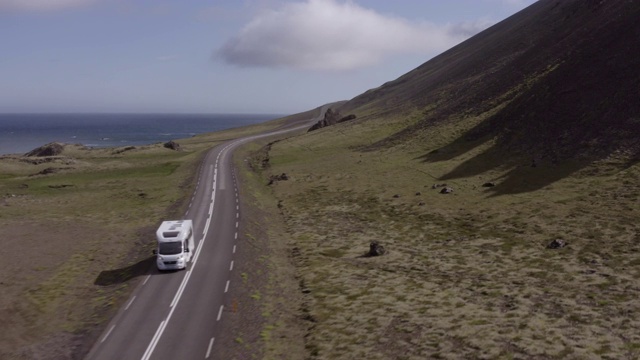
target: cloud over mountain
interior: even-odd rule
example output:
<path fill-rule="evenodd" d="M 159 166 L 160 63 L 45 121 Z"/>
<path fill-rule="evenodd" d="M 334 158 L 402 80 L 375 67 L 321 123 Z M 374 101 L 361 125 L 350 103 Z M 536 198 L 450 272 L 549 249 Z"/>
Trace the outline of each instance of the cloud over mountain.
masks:
<path fill-rule="evenodd" d="M 254 18 L 235 36 L 231 38 L 214 53 L 214 57 L 230 64 L 243 67 L 282 67 L 315 70 L 348 70 L 379 63 L 389 56 L 405 54 L 436 54 L 454 45 L 489 26 L 486 22 L 441 25 L 425 22 L 412 22 L 399 17 L 381 14 L 361 6 L 352 1 L 343 2 L 336 0 L 308 0 L 304 2 L 289 3 L 278 9 L 263 12 Z"/>

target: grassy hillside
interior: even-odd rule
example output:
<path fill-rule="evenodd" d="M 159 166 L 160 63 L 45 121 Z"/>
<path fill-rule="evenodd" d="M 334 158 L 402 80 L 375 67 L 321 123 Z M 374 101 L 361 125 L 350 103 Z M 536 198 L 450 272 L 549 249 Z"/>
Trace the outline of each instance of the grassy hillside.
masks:
<path fill-rule="evenodd" d="M 640 303 L 640 240 L 638 232 L 640 186 L 638 102 L 640 49 L 637 45 L 639 4 L 628 1 L 541 1 L 392 82 L 356 97 L 339 109 L 343 114 L 356 113 L 358 119 L 272 144 L 254 156 L 266 185 L 269 175 L 286 173 L 289 179 L 269 186 L 288 233 L 287 248 L 299 275 L 299 293 L 303 298 L 299 317 L 306 322 L 306 356 L 319 359 L 530 358 L 573 359 L 597 358 L 628 359 L 640 357 Z M 383 244 L 389 253 L 380 257 L 364 257 L 372 240 Z M 555 239 L 569 244 L 559 249 L 546 248 Z M 454 191 L 448 195 L 439 193 L 444 183 Z"/>
<path fill-rule="evenodd" d="M 591 357 L 634 358 L 640 355 L 638 305 L 640 265 L 639 225 L 640 165 L 626 166 L 623 160 L 611 158 L 584 167 L 568 163 L 552 169 L 528 166 L 495 168 L 443 181 L 446 175 L 483 151 L 482 147 L 450 159 L 428 163 L 420 160 L 421 147 L 400 145 L 375 152 L 357 150 L 395 130 L 385 123 L 379 127 L 359 124 L 338 126 L 272 145 L 269 165 L 263 175 L 286 173 L 290 179 L 271 186 L 289 234 L 288 250 L 299 272 L 299 291 L 305 296 L 301 317 L 307 319 L 306 349 L 316 358 L 328 359 L 341 358 L 396 359 L 505 357 L 587 358 Z M 380 241 L 389 253 L 377 258 L 363 257 L 371 241 Z M 438 127 L 442 142 L 455 137 L 456 129 L 448 124 Z M 493 181 L 510 190 L 500 194 L 482 184 Z M 560 249 L 545 248 L 554 239 L 565 240 L 569 246 Z M 444 195 L 431 186 L 445 183 L 455 191 Z M 559 170 L 572 175 L 558 177 Z"/>

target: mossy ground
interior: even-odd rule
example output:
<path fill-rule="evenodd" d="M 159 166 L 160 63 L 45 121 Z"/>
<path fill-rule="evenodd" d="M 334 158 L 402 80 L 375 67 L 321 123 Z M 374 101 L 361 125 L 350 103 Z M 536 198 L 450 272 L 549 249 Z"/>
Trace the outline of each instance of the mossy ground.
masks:
<path fill-rule="evenodd" d="M 639 226 L 640 166 L 632 164 L 620 153 L 592 162 L 578 160 L 532 165 L 530 158 L 516 158 L 493 151 L 494 139 L 482 139 L 458 152 L 454 140 L 479 121 L 473 118 L 441 123 L 408 141 L 384 146 L 374 145 L 414 119 L 370 118 L 339 125 L 273 144 L 269 152 L 269 167 L 263 170 L 264 175 L 285 173 L 290 177 L 271 186 L 284 218 L 290 239 L 289 250 L 298 270 L 304 301 L 301 317 L 307 318 L 306 350 L 312 358 L 420 359 L 429 358 L 637 358 L 640 354 L 640 304 L 636 301 L 640 293 L 640 247 Z M 389 254 L 375 258 L 362 257 L 372 240 L 382 242 Z M 547 249 L 546 244 L 559 237 L 570 244 L 563 249 Z M 446 183 L 455 190 L 452 194 L 443 195 L 431 185 Z M 488 181 L 497 183 L 493 188 L 481 186 Z"/>

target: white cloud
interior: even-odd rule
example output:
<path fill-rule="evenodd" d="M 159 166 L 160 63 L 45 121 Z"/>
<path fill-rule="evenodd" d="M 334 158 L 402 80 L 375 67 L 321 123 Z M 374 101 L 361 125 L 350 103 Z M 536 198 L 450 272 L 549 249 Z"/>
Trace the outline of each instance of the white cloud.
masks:
<path fill-rule="evenodd" d="M 50 11 L 73 7 L 82 6 L 94 2 L 94 0 L 0 0 L 0 11 L 5 9 L 9 10 L 30 11 Z"/>
<path fill-rule="evenodd" d="M 243 28 L 239 34 L 229 40 L 215 52 L 215 56 L 227 63 L 245 67 L 285 67 L 316 70 L 347 70 L 380 63 L 386 57 L 402 54 L 434 54 L 443 51 L 485 28 L 489 25 L 485 22 L 462 24 L 452 24 L 441 26 L 426 22 L 415 23 L 398 17 L 384 15 L 363 7 L 352 1 L 343 2 L 336 0 L 308 0 L 304 2 L 288 3 L 278 10 L 265 11 L 258 15 Z"/>

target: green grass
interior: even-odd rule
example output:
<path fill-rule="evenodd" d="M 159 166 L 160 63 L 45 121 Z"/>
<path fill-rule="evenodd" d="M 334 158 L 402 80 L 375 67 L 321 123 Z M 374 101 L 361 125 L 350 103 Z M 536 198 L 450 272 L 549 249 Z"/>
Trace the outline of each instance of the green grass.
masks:
<path fill-rule="evenodd" d="M 3 286 L 2 306 L 8 316 L 4 320 L 12 324 L 0 341 L 0 357 L 12 357 L 26 347 L 36 345 L 61 334 L 87 334 L 103 325 L 125 301 L 139 277 L 132 271 L 150 257 L 154 241 L 153 231 L 159 222 L 167 218 L 181 217 L 195 185 L 195 173 L 205 152 L 222 141 L 263 130 L 278 125 L 271 123 L 178 140 L 185 151 L 171 151 L 157 144 L 122 152 L 117 149 L 84 150 L 74 146 L 67 147 L 62 155 L 52 161 L 35 165 L 14 157 L 0 157 L 0 225 L 10 242 L 4 245 L 6 253 L 23 254 L 22 261 L 4 262 L 11 271 L 0 275 Z M 96 285 L 104 272 L 111 273 L 107 284 Z M 59 171 L 44 175 L 36 175 L 49 167 Z"/>
<path fill-rule="evenodd" d="M 442 147 L 482 119 L 471 118 L 433 127 L 415 140 L 382 146 L 371 146 L 415 120 L 372 117 L 370 121 L 341 124 L 274 144 L 269 153 L 271 166 L 258 172 L 266 179 L 270 174 L 288 173 L 290 180 L 268 188 L 273 193 L 288 230 L 288 246 L 296 248 L 299 254 L 294 260 L 300 277 L 308 290 L 309 312 L 317 320 L 306 335 L 307 352 L 314 358 L 331 359 L 362 353 L 365 359 L 387 359 L 403 352 L 409 358 L 460 358 L 543 357 L 557 358 L 567 354 L 579 358 L 603 355 L 627 356 L 629 341 L 639 342 L 640 321 L 623 316 L 626 310 L 640 311 L 640 306 L 632 301 L 635 287 L 640 286 L 638 275 L 637 219 L 640 213 L 637 203 L 639 168 L 618 166 L 625 160 L 611 159 L 586 165 L 568 161 L 553 167 L 528 168 L 527 159 L 510 159 L 509 163 L 501 163 L 500 155 L 486 151 L 494 145 L 489 138 L 461 153 L 454 147 L 436 161 L 424 161 L 421 155 Z M 371 241 L 380 241 L 389 252 L 380 258 L 362 258 Z M 570 245 L 557 251 L 544 248 L 555 238 L 564 238 Z M 454 194 L 442 195 L 430 185 L 445 182 L 454 188 Z M 411 329 L 415 343 L 403 338 L 404 329 Z M 483 182 L 497 181 L 496 189 L 482 188 Z M 395 345 L 382 347 L 377 341 L 383 338 Z M 486 164 L 469 162 L 481 155 Z M 599 341 L 606 341 L 607 347 L 591 347 Z M 557 341 L 547 342 L 551 331 Z M 619 189 L 623 180 L 628 188 Z M 394 325 L 401 318 L 404 326 Z"/>

